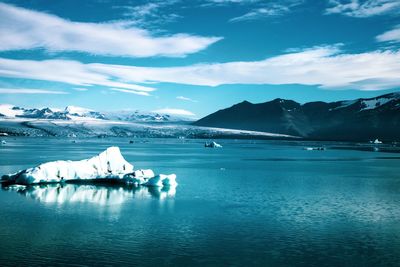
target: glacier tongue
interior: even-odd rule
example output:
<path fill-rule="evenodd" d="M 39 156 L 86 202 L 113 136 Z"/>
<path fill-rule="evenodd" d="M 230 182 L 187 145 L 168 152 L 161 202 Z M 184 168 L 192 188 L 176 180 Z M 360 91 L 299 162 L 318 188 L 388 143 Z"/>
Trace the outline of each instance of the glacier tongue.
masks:
<path fill-rule="evenodd" d="M 134 166 L 124 159 L 118 147 L 110 147 L 98 155 L 88 159 L 77 161 L 64 161 L 62 160 L 44 163 L 32 168 L 26 169 L 13 174 L 3 175 L 2 180 L 9 183 L 21 184 L 25 185 L 43 183 L 53 183 L 84 180 L 96 182 L 107 179 L 112 181 L 128 183 L 139 185 L 156 186 L 176 186 L 175 175 L 155 175 L 152 170 L 138 170 L 134 171 Z"/>

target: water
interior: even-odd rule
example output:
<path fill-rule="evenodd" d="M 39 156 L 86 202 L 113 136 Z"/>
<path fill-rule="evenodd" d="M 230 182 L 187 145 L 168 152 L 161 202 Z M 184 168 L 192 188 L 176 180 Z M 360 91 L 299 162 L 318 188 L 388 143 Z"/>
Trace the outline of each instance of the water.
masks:
<path fill-rule="evenodd" d="M 111 145 L 119 145 L 125 158 L 139 168 L 152 168 L 158 173 L 177 173 L 179 185 L 175 191 L 140 188 L 77 185 L 38 187 L 22 190 L 16 188 L 0 190 L 0 266 L 66 265 L 75 266 L 111 265 L 152 266 L 387 266 L 400 266 L 400 167 L 398 154 L 351 149 L 351 145 L 343 145 L 347 149 L 334 149 L 342 144 L 330 143 L 309 144 L 299 142 L 222 140 L 223 149 L 206 149 L 201 140 L 149 139 L 130 144 L 126 139 L 95 139 L 81 140 L 74 143 L 69 140 L 16 138 L 0 148 L 0 173 L 12 172 L 47 161 L 59 159 L 81 159 L 94 155 Z M 327 151 L 305 151 L 303 146 L 327 146 Z"/>

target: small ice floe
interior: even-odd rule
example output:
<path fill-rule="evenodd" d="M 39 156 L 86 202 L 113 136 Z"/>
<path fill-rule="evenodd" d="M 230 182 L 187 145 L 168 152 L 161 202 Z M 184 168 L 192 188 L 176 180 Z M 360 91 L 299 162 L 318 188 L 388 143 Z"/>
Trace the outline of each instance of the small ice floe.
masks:
<path fill-rule="evenodd" d="M 377 144 L 382 144 L 383 142 L 378 139 L 373 140 L 375 141 L 370 141 L 370 143 Z"/>
<path fill-rule="evenodd" d="M 206 142 L 204 146 L 210 148 L 222 148 L 222 145 L 219 144 L 213 141 L 211 142 Z"/>
<path fill-rule="evenodd" d="M 4 145 L 8 143 L 4 140 L 1 140 L 1 145 Z"/>
<path fill-rule="evenodd" d="M 324 147 L 305 147 L 304 150 L 312 151 L 313 150 L 323 151 L 327 149 Z"/>
<path fill-rule="evenodd" d="M 134 166 L 132 165 L 123 158 L 118 147 L 110 147 L 98 155 L 88 159 L 77 161 L 64 161 L 62 160 L 44 163 L 32 168 L 26 169 L 13 174 L 3 175 L 2 182 L 8 184 L 20 184 L 25 185 L 51 183 L 74 182 L 81 182 L 98 183 L 107 182 L 151 186 L 177 186 L 176 174 L 166 175 L 155 175 L 152 170 L 134 170 Z"/>
<path fill-rule="evenodd" d="M 8 133 L 2 133 L 1 131 L 0 136 L 8 136 Z"/>

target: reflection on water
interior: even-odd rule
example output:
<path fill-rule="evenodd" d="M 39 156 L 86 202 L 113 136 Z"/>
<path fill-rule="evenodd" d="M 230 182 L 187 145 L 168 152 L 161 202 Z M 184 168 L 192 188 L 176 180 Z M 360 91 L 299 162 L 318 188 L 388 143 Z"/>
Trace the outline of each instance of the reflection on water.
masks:
<path fill-rule="evenodd" d="M 29 197 L 44 203 L 55 203 L 59 204 L 70 203 L 93 203 L 100 206 L 120 205 L 129 199 L 136 198 L 142 199 L 154 197 L 161 200 L 174 197 L 176 193 L 176 189 L 173 187 L 147 187 L 141 186 L 137 187 L 133 186 L 123 186 L 109 185 L 105 186 L 80 184 L 49 184 L 47 185 L 43 185 L 25 186 L 19 185 L 3 186 L 3 190 L 15 191 L 27 197 Z"/>

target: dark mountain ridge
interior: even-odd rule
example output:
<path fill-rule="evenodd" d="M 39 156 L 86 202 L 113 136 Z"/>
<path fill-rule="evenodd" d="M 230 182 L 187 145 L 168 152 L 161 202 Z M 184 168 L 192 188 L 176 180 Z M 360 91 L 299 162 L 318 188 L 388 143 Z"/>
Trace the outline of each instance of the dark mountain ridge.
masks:
<path fill-rule="evenodd" d="M 300 136 L 307 139 L 320 140 L 369 140 L 377 138 L 388 140 L 400 140 L 400 93 L 392 93 L 372 98 L 363 98 L 349 101 L 325 102 L 320 101 L 301 104 L 291 100 L 287 100 L 278 98 L 268 102 L 256 104 L 244 101 L 229 108 L 220 110 L 201 119 L 193 123 L 193 125 L 258 131 L 279 133 Z"/>

